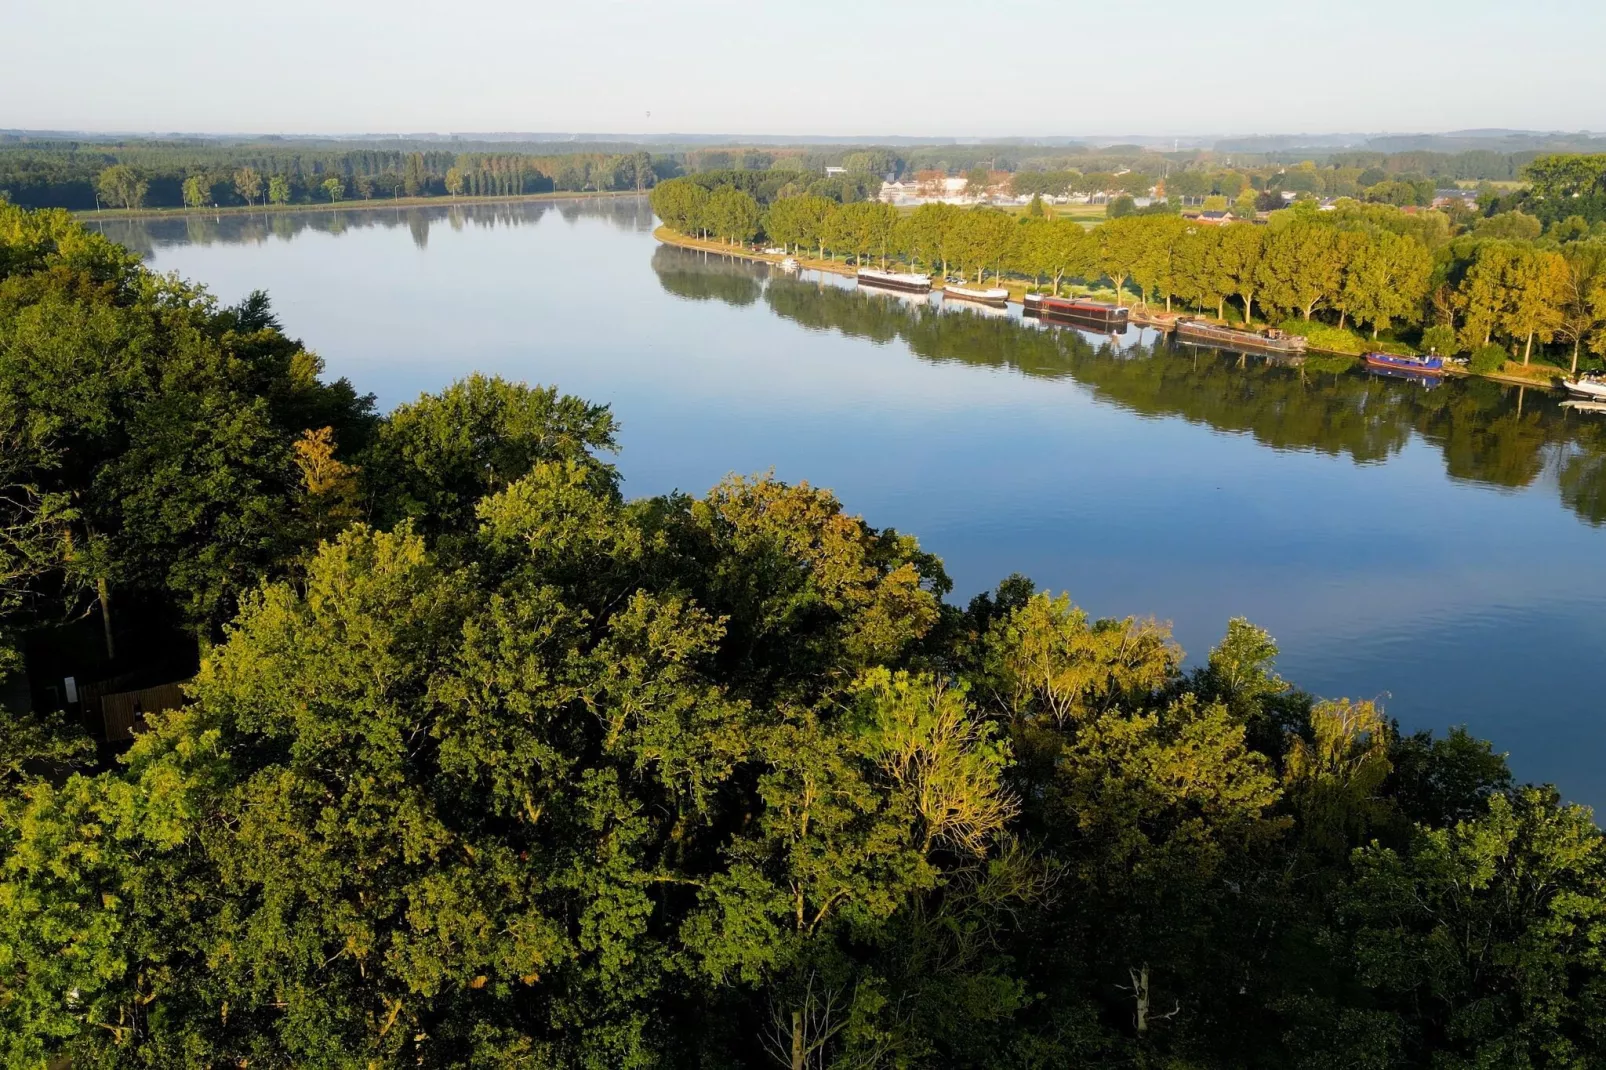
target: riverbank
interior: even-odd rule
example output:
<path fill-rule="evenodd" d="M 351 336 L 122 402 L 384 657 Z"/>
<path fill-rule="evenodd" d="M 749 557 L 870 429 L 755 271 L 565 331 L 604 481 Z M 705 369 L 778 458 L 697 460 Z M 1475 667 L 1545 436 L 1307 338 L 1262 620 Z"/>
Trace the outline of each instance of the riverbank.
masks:
<path fill-rule="evenodd" d="M 470 205 L 580 199 L 599 199 L 646 196 L 634 190 L 622 191 L 558 191 L 541 193 L 476 197 L 424 197 L 380 198 L 284 204 L 269 204 L 249 206 L 144 208 L 132 209 L 122 208 L 72 211 L 73 217 L 88 221 L 193 216 L 250 215 L 283 212 L 332 211 L 352 209 Z"/>
<path fill-rule="evenodd" d="M 689 237 L 661 224 L 654 230 L 653 237 L 662 244 L 721 255 L 747 261 L 778 265 L 791 254 L 770 254 L 716 240 L 706 240 Z M 1502 371 L 1490 372 L 1474 372 L 1462 366 L 1446 364 L 1443 371 L 1451 377 L 1482 378 L 1506 384 L 1560 392 L 1555 376 L 1541 370 L 1531 376 Z M 801 268 L 828 272 L 848 277 L 856 277 L 857 267 L 844 262 L 791 255 Z M 1169 331 L 1180 313 L 1150 313 L 1132 306 L 1131 321 L 1135 326 L 1152 326 Z M 1009 303 L 1022 304 L 1024 295 L 1032 285 L 1018 279 L 988 279 L 987 286 L 1009 290 Z M 1306 351 L 1313 355 L 1336 356 L 1362 360 L 1364 355 L 1341 350 L 1312 346 Z M 1083 287 L 1088 296 L 1101 296 L 1100 291 Z"/>

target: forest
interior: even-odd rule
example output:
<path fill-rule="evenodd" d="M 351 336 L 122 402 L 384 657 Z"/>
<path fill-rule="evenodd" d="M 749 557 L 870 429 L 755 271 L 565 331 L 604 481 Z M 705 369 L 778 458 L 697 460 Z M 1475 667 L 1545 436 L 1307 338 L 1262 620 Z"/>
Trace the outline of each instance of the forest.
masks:
<path fill-rule="evenodd" d="M 1480 182 L 1480 199 L 1514 198 L 1547 222 L 1582 213 L 1590 224 L 1606 219 L 1606 200 L 1528 199 L 1529 191 L 1508 186 L 1530 179 L 1537 190 L 1559 162 L 1592 157 L 1522 152 L 1312 152 L 1310 157 L 1192 149 L 1165 153 L 1136 146 L 925 145 L 894 148 L 822 145 L 756 148 L 604 142 L 430 139 L 86 139 L 0 134 L 0 198 L 28 207 L 155 209 L 307 204 L 403 197 L 503 197 L 548 192 L 645 190 L 661 179 L 718 172 L 774 171 L 780 184 L 807 174 L 813 191 L 841 201 L 858 200 L 882 178 L 998 173 L 1009 178 L 1016 193 L 1145 194 L 1157 185 L 1182 205 L 1250 191 L 1270 204 L 1279 193 L 1349 198 L 1400 205 L 1428 205 L 1437 187 Z"/>
<path fill-rule="evenodd" d="M 1375 702 L 1311 696 L 1277 674 L 1275 639 L 1243 619 L 1191 665 L 1161 623 L 1093 618 L 1020 575 L 959 606 L 941 564 L 910 535 L 846 514 L 828 490 L 733 476 L 703 494 L 626 499 L 613 463 L 619 424 L 606 404 L 476 375 L 384 414 L 279 327 L 265 294 L 228 307 L 56 212 L 0 206 L 0 653 L 7 670 L 56 641 L 99 645 L 108 673 L 157 636 L 193 671 L 183 708 L 154 714 L 129 749 L 106 762 L 68 712 L 0 713 L 0 1063 L 9 1067 L 1068 1067 L 1598 1067 L 1606 1055 L 1606 844 L 1589 811 L 1512 778 L 1502 756 L 1463 732 L 1404 734 Z"/>
<path fill-rule="evenodd" d="M 1606 353 L 1606 232 L 1575 215 L 1546 228 L 1537 217 L 1515 208 L 1488 214 L 1406 210 L 1342 198 L 1326 211 L 1309 199 L 1272 212 L 1266 225 L 1245 221 L 1205 226 L 1161 205 L 1086 228 L 1072 218 L 1054 218 L 1037 198 L 1021 216 L 979 205 L 924 204 L 907 213 L 879 201 L 843 204 L 793 185 L 778 187 L 766 202 L 737 182 L 701 183 L 692 178 L 670 179 L 653 188 L 652 205 L 665 224 L 679 233 L 738 243 L 761 239 L 790 249 L 884 265 L 894 260 L 940 275 L 1013 277 L 1060 292 L 1066 281 L 1107 289 L 1118 304 L 1129 299 L 1251 324 L 1258 318 L 1312 338 L 1315 347 L 1358 353 L 1381 338 L 1450 356 L 1466 354 L 1473 372 L 1499 371 L 1512 361 L 1526 370 L 1548 353 L 1571 373 L 1599 366 Z"/>

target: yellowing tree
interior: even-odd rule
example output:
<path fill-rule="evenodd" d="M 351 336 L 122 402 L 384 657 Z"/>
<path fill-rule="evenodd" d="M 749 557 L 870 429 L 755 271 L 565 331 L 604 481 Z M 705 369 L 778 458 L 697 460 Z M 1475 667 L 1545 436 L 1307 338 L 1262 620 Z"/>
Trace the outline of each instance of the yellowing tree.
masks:
<path fill-rule="evenodd" d="M 1535 339 L 1543 343 L 1550 342 L 1564 322 L 1568 288 L 1568 269 L 1566 261 L 1558 252 L 1525 248 L 1511 263 L 1511 270 L 1506 279 L 1507 297 L 1500 323 L 1503 330 L 1514 340 L 1523 340 L 1523 365 L 1529 364 Z"/>

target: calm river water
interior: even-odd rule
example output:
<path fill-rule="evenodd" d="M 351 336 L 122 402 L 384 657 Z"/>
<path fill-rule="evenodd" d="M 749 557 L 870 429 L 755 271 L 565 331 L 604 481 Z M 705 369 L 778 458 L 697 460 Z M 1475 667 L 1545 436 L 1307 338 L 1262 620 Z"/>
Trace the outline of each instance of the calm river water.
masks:
<path fill-rule="evenodd" d="M 1190 655 L 1201 658 L 1235 614 L 1266 626 L 1282 645 L 1281 673 L 1319 695 L 1380 698 L 1408 730 L 1463 724 L 1509 753 L 1520 778 L 1556 782 L 1569 797 L 1600 805 L 1606 792 L 1606 417 L 1561 408 L 1553 397 L 1482 382 L 1423 386 L 1359 373 L 1319 373 L 1162 345 L 1136 330 L 1116 340 L 1036 324 L 857 291 L 840 279 L 770 275 L 766 269 L 657 246 L 646 202 L 615 200 L 171 219 L 101 224 L 155 265 L 203 282 L 225 302 L 266 288 L 286 328 L 386 408 L 474 371 L 553 385 L 612 405 L 623 426 L 620 463 L 628 493 L 701 492 L 730 472 L 764 472 L 826 486 L 873 524 L 911 531 L 946 561 L 960 602 L 1018 570 L 1100 615 L 1144 614 L 1170 620 Z"/>

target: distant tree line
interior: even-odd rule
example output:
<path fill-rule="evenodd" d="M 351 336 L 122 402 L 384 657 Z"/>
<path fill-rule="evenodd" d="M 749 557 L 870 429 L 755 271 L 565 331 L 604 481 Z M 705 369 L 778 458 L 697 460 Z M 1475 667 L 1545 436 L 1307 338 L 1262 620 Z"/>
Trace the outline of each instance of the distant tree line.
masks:
<path fill-rule="evenodd" d="M 662 176 L 677 173 L 677 164 L 642 151 L 611 155 L 586 153 L 540 156 L 511 152 L 396 151 L 372 149 L 287 151 L 257 144 L 226 150 L 180 146 L 39 147 L 30 144 L 0 147 L 0 189 L 11 202 L 28 207 L 60 207 L 78 210 L 106 207 L 134 208 L 234 206 L 438 196 L 504 196 L 559 191 L 646 190 Z"/>
<path fill-rule="evenodd" d="M 1402 338 L 1447 355 L 1470 354 L 1477 371 L 1498 370 L 1508 358 L 1528 364 L 1547 346 L 1555 346 L 1571 372 L 1606 357 L 1606 239 L 1578 220 L 1568 240 L 1542 235 L 1538 219 L 1516 212 L 1476 218 L 1461 228 L 1445 212 L 1405 212 L 1391 207 L 1346 200 L 1327 212 L 1306 201 L 1272 213 L 1267 224 L 1208 225 L 1168 212 L 1113 219 L 1089 230 L 1069 219 L 1010 215 L 997 209 L 926 203 L 908 214 L 880 201 L 845 203 L 818 194 L 796 193 L 762 203 L 745 189 L 752 181 L 723 182 L 710 191 L 703 183 L 684 178 L 666 181 L 652 192 L 653 209 L 668 226 L 683 233 L 737 243 L 759 239 L 826 258 L 848 257 L 860 263 L 898 260 L 934 272 L 1021 277 L 1059 289 L 1065 281 L 1112 287 L 1118 304 L 1133 292 L 1138 301 L 1187 306 L 1220 318 L 1279 323 L 1292 318 L 1296 330 L 1365 328 L 1371 335 Z"/>

